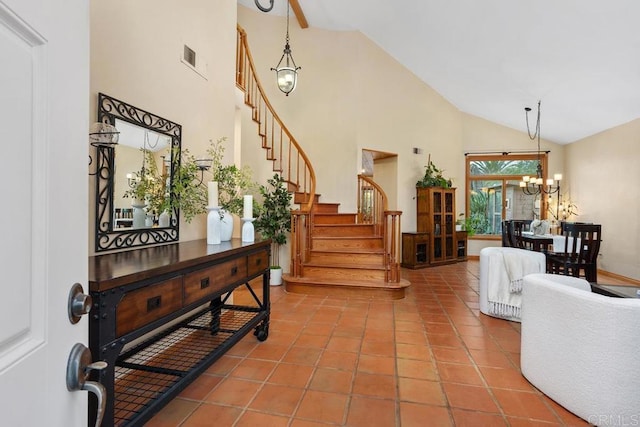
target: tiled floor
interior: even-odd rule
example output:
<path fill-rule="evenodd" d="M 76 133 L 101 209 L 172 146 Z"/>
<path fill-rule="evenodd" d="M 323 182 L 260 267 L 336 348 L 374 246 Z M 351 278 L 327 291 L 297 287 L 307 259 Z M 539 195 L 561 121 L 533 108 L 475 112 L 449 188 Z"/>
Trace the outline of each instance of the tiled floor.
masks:
<path fill-rule="evenodd" d="M 469 262 L 414 271 L 403 269 L 403 274 L 412 284 L 405 299 L 392 302 L 356 299 L 321 298 L 285 293 L 281 287 L 272 287 L 272 307 L 269 339 L 260 343 L 250 333 L 150 421 L 147 426 L 162 427 L 228 426 L 293 427 L 330 426 L 379 427 L 402 426 L 515 426 L 588 425 L 537 391 L 519 372 L 520 325 L 478 314 L 478 261 Z"/>

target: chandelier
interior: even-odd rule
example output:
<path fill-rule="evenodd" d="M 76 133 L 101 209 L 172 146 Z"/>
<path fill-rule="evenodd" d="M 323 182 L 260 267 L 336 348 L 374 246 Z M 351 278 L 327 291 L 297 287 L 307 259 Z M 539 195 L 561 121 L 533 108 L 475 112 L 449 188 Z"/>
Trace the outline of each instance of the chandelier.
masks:
<path fill-rule="evenodd" d="M 549 195 L 560 192 L 560 182 L 562 179 L 562 174 L 554 174 L 554 179 L 547 179 L 545 184 L 543 176 L 543 171 L 541 159 L 542 155 L 540 147 L 540 109 L 541 101 L 538 101 L 537 119 L 536 123 L 535 132 L 531 135 L 529 123 L 528 114 L 531 110 L 531 108 L 525 106 L 525 112 L 528 136 L 532 140 L 537 140 L 537 159 L 536 176 L 523 176 L 519 184 L 524 194 L 529 195 L 547 194 Z"/>
<path fill-rule="evenodd" d="M 289 40 L 289 15 L 290 7 L 288 2 L 287 5 L 287 17 L 285 45 L 282 57 L 275 68 L 271 68 L 271 70 L 276 72 L 277 83 L 280 90 L 288 96 L 296 87 L 298 74 L 297 72 L 301 67 L 296 66 L 291 51 Z"/>

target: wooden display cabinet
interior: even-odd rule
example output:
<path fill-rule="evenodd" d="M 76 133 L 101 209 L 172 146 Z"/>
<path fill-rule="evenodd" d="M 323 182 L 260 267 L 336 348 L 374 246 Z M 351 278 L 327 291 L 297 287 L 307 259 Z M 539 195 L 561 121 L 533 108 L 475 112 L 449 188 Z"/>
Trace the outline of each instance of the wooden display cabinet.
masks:
<path fill-rule="evenodd" d="M 428 260 L 429 265 L 435 265 L 466 260 L 466 235 L 455 231 L 456 212 L 455 205 L 455 188 L 430 187 L 422 188 L 416 188 L 417 196 L 417 231 L 428 234 L 429 255 Z M 461 252 L 460 240 L 464 240 Z"/>

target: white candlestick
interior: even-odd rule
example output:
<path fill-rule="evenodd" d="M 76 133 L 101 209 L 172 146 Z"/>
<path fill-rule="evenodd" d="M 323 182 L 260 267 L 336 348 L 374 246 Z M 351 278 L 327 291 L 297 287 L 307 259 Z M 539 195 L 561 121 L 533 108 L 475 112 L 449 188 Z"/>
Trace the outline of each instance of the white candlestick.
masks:
<path fill-rule="evenodd" d="M 244 203 L 243 208 L 243 218 L 245 219 L 249 219 L 253 218 L 252 213 L 253 215 L 252 206 L 252 195 L 245 195 L 243 199 Z"/>
<path fill-rule="evenodd" d="M 208 182 L 208 206 L 211 207 L 218 207 L 218 182 L 213 181 L 209 181 L 211 182 Z"/>

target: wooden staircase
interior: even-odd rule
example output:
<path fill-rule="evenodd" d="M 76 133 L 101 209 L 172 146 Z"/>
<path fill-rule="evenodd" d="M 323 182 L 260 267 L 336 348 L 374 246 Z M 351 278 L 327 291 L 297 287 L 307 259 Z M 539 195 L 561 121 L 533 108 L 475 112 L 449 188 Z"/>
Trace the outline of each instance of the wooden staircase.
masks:
<path fill-rule="evenodd" d="M 292 211 L 291 266 L 289 274 L 283 275 L 285 289 L 289 292 L 313 295 L 353 297 L 383 299 L 402 299 L 410 283 L 400 278 L 399 258 L 400 230 L 400 211 L 388 211 L 386 196 L 380 187 L 368 177 L 358 176 L 358 211 L 354 213 L 339 213 L 339 203 L 320 202 L 320 195 L 315 193 L 315 174 L 308 158 L 274 111 L 266 96 L 256 75 L 244 31 L 238 26 L 237 72 L 236 85 L 245 92 L 245 103 L 252 108 L 252 118 L 258 125 L 258 130 L 267 159 L 273 162 L 273 169 L 281 175 L 294 195 L 294 202 L 300 208 Z"/>

